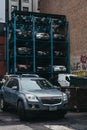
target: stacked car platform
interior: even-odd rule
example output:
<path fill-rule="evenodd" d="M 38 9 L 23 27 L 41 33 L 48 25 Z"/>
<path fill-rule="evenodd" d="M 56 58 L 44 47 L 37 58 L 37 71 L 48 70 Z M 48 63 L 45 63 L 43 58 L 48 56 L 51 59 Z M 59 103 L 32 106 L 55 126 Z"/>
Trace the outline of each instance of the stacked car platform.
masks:
<path fill-rule="evenodd" d="M 24 12 L 14 11 L 12 14 L 11 21 L 9 21 L 7 28 L 7 37 L 8 35 L 7 44 L 7 70 L 8 74 L 13 73 L 35 73 L 39 74 L 39 75 L 49 79 L 55 75 L 60 72 L 69 72 L 70 70 L 70 52 L 69 33 L 69 29 L 68 22 L 65 15 L 57 15 L 41 13 L 28 12 Z"/>

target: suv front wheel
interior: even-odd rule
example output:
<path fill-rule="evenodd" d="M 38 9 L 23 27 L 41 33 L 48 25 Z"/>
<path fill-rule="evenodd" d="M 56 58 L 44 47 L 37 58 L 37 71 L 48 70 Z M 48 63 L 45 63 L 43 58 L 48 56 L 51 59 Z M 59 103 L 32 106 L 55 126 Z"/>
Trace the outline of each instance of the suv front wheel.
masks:
<path fill-rule="evenodd" d="M 26 116 L 25 109 L 23 101 L 19 101 L 17 107 L 17 109 L 20 120 L 22 120 L 22 121 L 26 120 Z"/>
<path fill-rule="evenodd" d="M 0 106 L 1 110 L 6 111 L 7 111 L 8 106 L 6 102 L 5 102 L 3 97 L 1 97 L 0 102 Z"/>

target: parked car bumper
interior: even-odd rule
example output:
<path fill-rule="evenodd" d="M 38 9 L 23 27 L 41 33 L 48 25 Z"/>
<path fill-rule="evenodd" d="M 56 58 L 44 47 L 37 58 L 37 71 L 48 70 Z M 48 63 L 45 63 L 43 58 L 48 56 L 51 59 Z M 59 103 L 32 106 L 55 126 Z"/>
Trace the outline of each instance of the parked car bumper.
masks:
<path fill-rule="evenodd" d="M 28 103 L 26 108 L 24 108 L 28 111 L 50 111 L 48 112 L 53 111 L 67 110 L 68 106 L 68 104 L 69 103 L 65 102 L 61 104 L 44 104 L 32 103 Z"/>

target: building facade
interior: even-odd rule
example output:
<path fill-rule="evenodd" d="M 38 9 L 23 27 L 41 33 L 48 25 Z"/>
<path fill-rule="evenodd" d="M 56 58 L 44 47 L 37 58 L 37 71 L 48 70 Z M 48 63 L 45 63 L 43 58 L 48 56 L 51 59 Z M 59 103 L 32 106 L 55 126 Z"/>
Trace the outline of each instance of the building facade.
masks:
<path fill-rule="evenodd" d="M 9 19 L 11 19 L 11 12 L 14 10 L 27 11 L 35 12 L 39 12 L 39 6 L 38 8 L 39 4 L 39 0 L 9 0 L 8 4 L 9 2 L 9 8 L 8 6 L 9 10 Z"/>
<path fill-rule="evenodd" d="M 40 3 L 40 11 L 44 13 L 61 14 L 66 15 L 67 18 L 69 22 L 70 26 L 70 38 L 71 54 L 70 52 L 71 58 L 71 71 L 73 74 L 73 72 L 79 75 L 87 76 L 87 27 L 86 29 L 87 25 L 87 2 L 86 0 L 82 1 L 84 0 L 61 0 L 63 1 L 59 0 L 41 0 Z M 44 5 L 46 6 L 43 6 Z"/>

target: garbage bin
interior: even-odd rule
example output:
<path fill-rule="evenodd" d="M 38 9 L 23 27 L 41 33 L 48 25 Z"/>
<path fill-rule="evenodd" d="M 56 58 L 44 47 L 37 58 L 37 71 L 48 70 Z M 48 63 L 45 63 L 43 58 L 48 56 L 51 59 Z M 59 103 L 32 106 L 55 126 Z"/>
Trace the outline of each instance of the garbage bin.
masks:
<path fill-rule="evenodd" d="M 71 110 L 86 111 L 87 111 L 87 99 L 86 101 L 87 97 L 87 77 L 72 77 L 71 75 L 70 80 L 70 86 L 61 86 L 61 91 L 65 92 L 68 96 L 69 101 L 68 105 L 68 109 Z"/>

